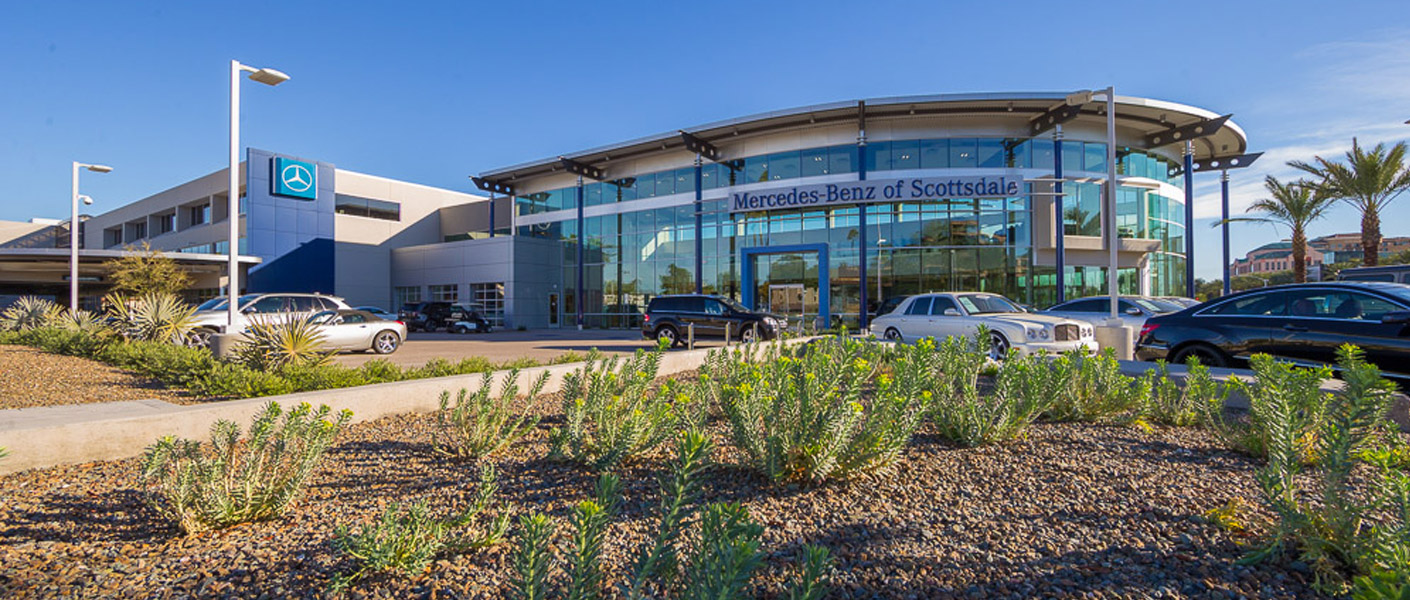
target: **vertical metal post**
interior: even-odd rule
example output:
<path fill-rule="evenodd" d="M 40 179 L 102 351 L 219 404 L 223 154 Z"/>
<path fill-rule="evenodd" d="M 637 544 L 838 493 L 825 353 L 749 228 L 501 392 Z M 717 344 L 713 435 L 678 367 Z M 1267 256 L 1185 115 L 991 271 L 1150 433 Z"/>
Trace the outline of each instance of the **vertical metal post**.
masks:
<path fill-rule="evenodd" d="M 695 323 L 689 323 L 687 327 L 688 328 L 687 350 L 695 350 Z"/>
<path fill-rule="evenodd" d="M 859 274 L 858 278 L 859 286 L 859 321 L 861 329 L 865 330 L 869 326 L 868 293 L 868 279 L 867 275 L 868 263 L 867 204 L 858 204 L 859 216 Z M 859 181 L 866 181 L 865 148 L 866 144 L 865 123 L 865 102 L 861 101 L 858 107 L 859 130 L 856 155 L 858 168 Z M 878 302 L 880 302 L 880 284 L 878 283 Z M 878 266 L 878 281 L 881 272 Z"/>
<path fill-rule="evenodd" d="M 1222 267 L 1222 295 L 1228 296 L 1231 292 L 1230 249 L 1229 224 L 1229 173 L 1227 169 L 1221 172 L 1221 204 L 1222 256 L 1223 260 Z"/>
<path fill-rule="evenodd" d="M 70 223 L 70 312 L 71 316 L 77 311 L 79 286 L 78 279 L 78 264 L 79 260 L 78 245 L 79 225 L 78 200 L 79 169 L 80 163 L 74 161 L 72 167 L 72 184 L 71 189 L 72 211 L 72 219 Z"/>
<path fill-rule="evenodd" d="M 702 186 L 702 157 L 697 153 L 694 162 L 694 185 L 695 189 L 694 208 L 695 254 L 694 260 L 695 282 L 695 294 L 703 294 L 703 232 L 702 197 L 703 193 Z"/>
<path fill-rule="evenodd" d="M 577 227 L 577 261 L 576 294 L 575 298 L 576 318 L 577 329 L 581 331 L 584 327 L 584 280 L 585 223 L 583 201 L 584 196 L 583 187 L 583 180 L 580 175 L 577 179 L 576 191 L 577 213 L 576 217 Z"/>
<path fill-rule="evenodd" d="M 1110 300 L 1110 319 L 1114 324 L 1119 318 L 1118 312 L 1119 296 L 1118 274 L 1119 268 L 1118 255 L 1119 239 L 1116 214 L 1118 182 L 1116 176 L 1115 145 L 1116 147 L 1114 85 L 1105 90 L 1107 119 L 1107 165 L 1108 169 L 1106 191 L 1106 202 L 1103 209 L 1106 213 L 1108 228 L 1109 259 L 1108 272 L 1108 293 Z"/>
<path fill-rule="evenodd" d="M 1193 158 L 1194 150 L 1193 141 L 1185 141 L 1183 160 L 1184 165 L 1185 229 L 1185 261 L 1186 297 L 1195 297 L 1194 266 L 1195 262 L 1194 225 L 1194 207 Z"/>
<path fill-rule="evenodd" d="M 492 190 L 489 195 L 489 224 L 488 228 L 489 232 L 489 237 L 492 238 L 495 236 L 496 223 L 495 218 L 495 194 Z"/>
<path fill-rule="evenodd" d="M 227 333 L 233 333 L 237 322 L 239 287 L 238 246 L 239 220 L 238 209 L 239 188 L 238 171 L 240 84 L 241 63 L 232 59 L 230 67 L 229 156 L 228 191 L 228 316 Z"/>
<path fill-rule="evenodd" d="M 1063 136 L 1062 127 L 1059 123 L 1055 128 L 1053 136 L 1054 148 L 1054 177 L 1057 181 L 1053 185 L 1055 236 L 1055 259 L 1057 298 L 1057 303 L 1065 302 L 1065 220 L 1063 172 Z"/>

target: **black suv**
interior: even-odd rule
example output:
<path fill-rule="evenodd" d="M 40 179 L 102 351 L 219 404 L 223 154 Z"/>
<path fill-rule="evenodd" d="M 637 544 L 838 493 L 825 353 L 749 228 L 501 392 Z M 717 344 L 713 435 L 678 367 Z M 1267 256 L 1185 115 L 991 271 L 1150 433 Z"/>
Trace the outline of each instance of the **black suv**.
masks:
<path fill-rule="evenodd" d="M 402 306 L 399 312 L 399 317 L 406 325 L 409 331 L 422 331 L 433 332 L 440 328 L 444 328 L 453 333 L 463 333 L 468 331 L 487 332 L 490 326 L 475 305 L 455 304 L 443 301 L 426 301 L 428 302 L 408 303 Z M 474 328 L 456 325 L 461 322 L 474 324 Z"/>
<path fill-rule="evenodd" d="M 664 340 L 671 345 L 679 345 L 686 337 L 692 324 L 696 338 L 712 337 L 723 338 L 728 330 L 730 338 L 748 342 L 757 339 L 771 339 L 777 336 L 784 323 L 782 319 L 776 316 L 748 309 L 734 300 L 722 296 L 687 294 L 658 296 L 650 301 L 642 320 L 642 333 L 648 339 Z"/>

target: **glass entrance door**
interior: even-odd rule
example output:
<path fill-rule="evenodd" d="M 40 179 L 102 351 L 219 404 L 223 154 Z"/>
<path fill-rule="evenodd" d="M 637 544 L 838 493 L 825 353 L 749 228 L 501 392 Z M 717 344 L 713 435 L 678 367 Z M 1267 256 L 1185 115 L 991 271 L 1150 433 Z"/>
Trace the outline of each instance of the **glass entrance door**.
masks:
<path fill-rule="evenodd" d="M 758 255 L 753 257 L 754 265 L 756 293 L 758 308 L 786 317 L 790 327 L 811 325 L 820 313 L 819 282 L 819 265 L 818 254 L 814 252 L 791 253 Z"/>

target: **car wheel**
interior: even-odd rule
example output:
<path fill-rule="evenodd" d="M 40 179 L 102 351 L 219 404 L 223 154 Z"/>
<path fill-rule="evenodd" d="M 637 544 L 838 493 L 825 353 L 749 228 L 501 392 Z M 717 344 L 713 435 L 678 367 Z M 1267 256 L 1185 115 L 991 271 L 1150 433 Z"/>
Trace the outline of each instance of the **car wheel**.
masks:
<path fill-rule="evenodd" d="M 896 342 L 904 342 L 903 337 L 900 331 L 894 327 L 889 327 L 884 333 L 884 339 Z"/>
<path fill-rule="evenodd" d="M 1220 368 L 1229 366 L 1229 361 L 1226 355 L 1216 347 L 1206 344 L 1191 344 L 1180 349 L 1172 355 L 1171 362 L 1179 364 L 1187 364 L 1190 358 L 1196 358 L 1203 366 Z"/>
<path fill-rule="evenodd" d="M 997 332 L 991 332 L 989 357 L 996 360 L 1004 358 L 1008 353 L 1011 346 L 1007 339 L 1001 334 Z"/>
<path fill-rule="evenodd" d="M 655 339 L 659 342 L 664 341 L 668 347 L 674 347 L 680 343 L 678 331 L 673 326 L 665 325 L 658 328 L 655 333 Z"/>
<path fill-rule="evenodd" d="M 379 354 L 389 354 L 395 352 L 398 348 L 401 342 L 400 338 L 397 333 L 389 330 L 385 330 L 375 335 L 373 339 L 372 350 Z"/>
<path fill-rule="evenodd" d="M 447 329 L 449 333 L 458 334 L 462 334 L 466 333 L 465 328 L 459 325 L 454 325 Z"/>
<path fill-rule="evenodd" d="M 745 324 L 742 328 L 739 335 L 739 339 L 741 343 L 752 343 L 758 340 L 760 336 L 757 328 L 752 324 Z"/>
<path fill-rule="evenodd" d="M 194 330 L 187 336 L 187 346 L 195 348 L 209 348 L 211 338 L 216 332 L 210 329 L 203 328 Z"/>

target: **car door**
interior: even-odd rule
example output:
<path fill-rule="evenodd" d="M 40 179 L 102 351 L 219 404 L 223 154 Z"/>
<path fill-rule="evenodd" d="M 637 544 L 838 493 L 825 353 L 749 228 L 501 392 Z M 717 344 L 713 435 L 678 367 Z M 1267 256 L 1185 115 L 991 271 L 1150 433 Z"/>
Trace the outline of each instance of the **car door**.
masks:
<path fill-rule="evenodd" d="M 340 349 L 359 350 L 370 348 L 372 335 L 377 332 L 367 315 L 359 312 L 339 312 L 341 323 L 336 326 L 339 334 L 338 341 Z"/>
<path fill-rule="evenodd" d="M 948 337 L 963 336 L 968 335 L 967 331 L 966 318 L 952 297 L 942 295 L 934 297 L 930 310 L 929 329 L 929 335 L 934 337 L 938 340 L 943 340 Z"/>
<path fill-rule="evenodd" d="M 1196 313 L 1194 321 L 1198 326 L 1189 333 L 1198 341 L 1214 345 L 1230 355 L 1241 358 L 1257 353 L 1283 355 L 1280 349 L 1281 341 L 1289 331 L 1287 319 L 1288 292 L 1279 289 L 1237 296 Z"/>
<path fill-rule="evenodd" d="M 1073 319 L 1095 324 L 1104 320 L 1109 311 L 1109 302 L 1104 298 L 1088 298 L 1070 302 L 1045 312 L 1054 316 Z"/>
<path fill-rule="evenodd" d="M 706 317 L 703 319 L 704 327 L 704 331 L 697 330 L 698 335 L 720 336 L 724 335 L 724 327 L 730 313 L 729 309 L 721 301 L 711 298 L 703 299 Z"/>
<path fill-rule="evenodd" d="M 932 335 L 928 333 L 930 314 L 930 307 L 933 300 L 931 296 L 918 296 L 910 300 L 903 313 L 898 315 L 899 326 L 897 328 L 901 333 L 904 340 L 912 341 Z"/>
<path fill-rule="evenodd" d="M 1387 371 L 1403 374 L 1410 373 L 1410 348 L 1406 347 L 1410 339 L 1410 332 L 1404 323 L 1383 323 L 1382 318 L 1388 313 L 1404 311 L 1408 308 L 1384 298 L 1356 291 L 1332 289 L 1311 289 L 1291 291 L 1288 325 L 1292 326 L 1282 338 L 1286 349 L 1282 353 L 1298 359 L 1326 364 L 1335 364 L 1337 349 L 1343 344 L 1351 344 L 1359 347 L 1365 352 L 1367 360 Z"/>

